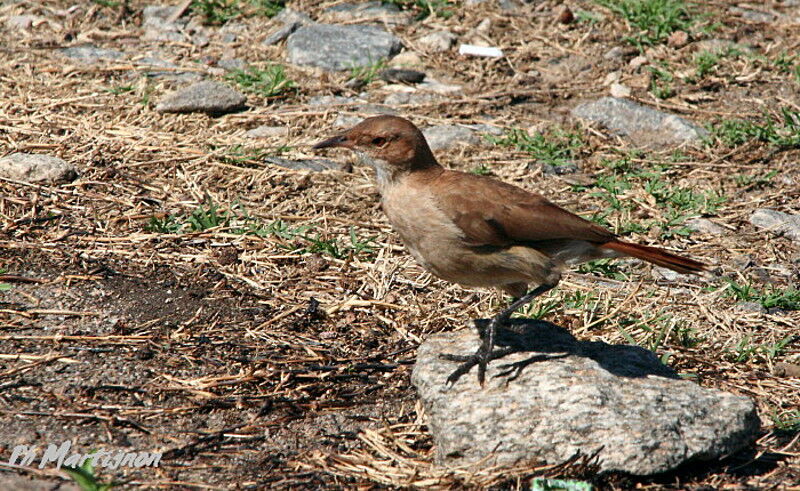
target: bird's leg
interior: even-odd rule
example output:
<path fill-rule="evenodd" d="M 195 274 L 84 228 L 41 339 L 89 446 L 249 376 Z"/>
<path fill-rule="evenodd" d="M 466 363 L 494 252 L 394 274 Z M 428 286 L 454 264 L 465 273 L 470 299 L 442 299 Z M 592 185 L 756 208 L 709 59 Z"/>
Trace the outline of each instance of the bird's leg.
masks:
<path fill-rule="evenodd" d="M 543 284 L 528 293 L 517 299 L 508 307 L 493 317 L 490 322 L 486 331 L 485 336 L 482 336 L 482 342 L 476 353 L 464 361 L 447 379 L 448 384 L 454 384 L 463 374 L 468 372 L 473 366 L 478 365 L 478 379 L 480 384 L 484 385 L 486 369 L 489 361 L 508 354 L 508 350 L 498 350 L 498 353 L 493 353 L 497 328 L 505 324 L 518 309 L 527 304 L 537 297 L 553 288 L 556 284 Z"/>

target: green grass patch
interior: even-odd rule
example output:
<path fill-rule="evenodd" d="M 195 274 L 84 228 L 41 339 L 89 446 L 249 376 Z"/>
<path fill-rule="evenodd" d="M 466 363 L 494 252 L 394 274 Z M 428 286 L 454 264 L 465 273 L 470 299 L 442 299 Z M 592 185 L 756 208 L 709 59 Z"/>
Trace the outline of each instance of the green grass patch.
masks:
<path fill-rule="evenodd" d="M 247 92 L 254 93 L 266 98 L 274 98 L 283 97 L 296 90 L 296 83 L 288 78 L 285 72 L 285 68 L 279 64 L 270 64 L 263 68 L 249 67 L 245 70 L 237 69 L 226 75 L 225 79 L 235 83 Z"/>
<path fill-rule="evenodd" d="M 2 282 L 0 282 L 0 292 L 4 292 L 8 291 L 12 289 L 12 285 L 8 283 Z M 0 269 L 0 275 L 6 274 L 8 270 L 1 268 Z"/>
<path fill-rule="evenodd" d="M 556 127 L 545 132 L 538 132 L 532 135 L 521 129 L 511 129 L 502 136 L 486 136 L 487 140 L 497 145 L 507 146 L 525 152 L 538 162 L 545 165 L 562 166 L 574 163 L 578 156 L 583 145 L 583 141 L 579 133 L 567 131 Z"/>
<path fill-rule="evenodd" d="M 759 303 L 764 309 L 779 308 L 786 310 L 800 310 L 800 290 L 790 287 L 781 289 L 771 285 L 763 289 L 759 289 L 751 283 L 747 283 L 741 284 L 733 280 L 727 279 L 728 287 L 725 291 L 726 296 L 732 297 L 738 301 L 753 302 Z"/>
<path fill-rule="evenodd" d="M 262 148 L 245 147 L 244 145 L 238 144 L 226 148 L 224 154 L 219 157 L 222 162 L 241 167 L 254 167 L 254 164 L 262 163 L 265 158 L 278 156 L 289 151 L 293 147 L 287 146 L 279 146 L 266 149 Z"/>
<path fill-rule="evenodd" d="M 456 3 L 450 0 L 381 0 L 386 4 L 393 4 L 404 10 L 409 10 L 415 12 L 416 20 L 421 20 L 431 16 L 446 19 L 452 16 L 455 12 Z"/>
<path fill-rule="evenodd" d="M 794 409 L 779 413 L 777 410 L 773 410 L 770 416 L 770 418 L 775 426 L 779 431 L 790 433 L 795 433 L 800 432 L 800 409 Z"/>
<path fill-rule="evenodd" d="M 780 340 L 774 343 L 758 344 L 753 340 L 753 336 L 749 334 L 742 337 L 733 348 L 727 350 L 726 357 L 729 361 L 740 363 L 750 361 L 756 359 L 762 359 L 773 360 L 785 352 L 787 346 L 799 338 L 796 336 L 787 336 Z"/>
<path fill-rule="evenodd" d="M 648 69 L 652 75 L 649 88 L 650 92 L 658 98 L 661 99 L 666 99 L 675 95 L 675 91 L 672 85 L 674 80 L 674 76 L 669 70 L 667 66 L 658 67 L 654 66 L 650 66 Z"/>
<path fill-rule="evenodd" d="M 383 58 L 379 59 L 366 65 L 358 66 L 354 66 L 350 69 L 351 79 L 359 80 L 366 85 L 377 79 L 381 71 L 383 71 L 387 66 L 387 60 Z"/>
<path fill-rule="evenodd" d="M 641 49 L 646 46 L 650 46 L 664 42 L 672 32 L 680 30 L 688 31 L 694 23 L 693 15 L 690 9 L 690 4 L 682 0 L 595 0 L 598 4 L 607 8 L 617 15 L 625 19 L 634 34 L 625 38 L 626 41 Z"/>
<path fill-rule="evenodd" d="M 109 491 L 119 484 L 115 482 L 105 483 L 101 482 L 95 473 L 94 467 L 91 459 L 87 459 L 80 467 L 70 466 L 64 466 L 63 471 L 68 474 L 82 491 Z"/>
<path fill-rule="evenodd" d="M 727 146 L 732 147 L 738 146 L 751 141 L 756 141 L 766 143 L 782 149 L 800 148 L 800 111 L 783 106 L 780 110 L 780 117 L 775 117 L 767 113 L 762 123 L 741 119 L 724 119 L 711 126 L 711 132 L 713 136 Z"/>
<path fill-rule="evenodd" d="M 470 169 L 470 173 L 477 175 L 490 175 L 492 172 L 491 167 L 487 164 L 482 163 Z"/>
<path fill-rule="evenodd" d="M 114 95 L 120 95 L 126 93 L 131 92 L 135 90 L 134 86 L 129 85 L 127 86 L 117 86 L 106 89 L 106 91 Z"/>
<path fill-rule="evenodd" d="M 629 156 L 624 156 L 618 159 L 603 160 L 603 164 L 610 172 L 597 175 L 594 186 L 575 186 L 573 190 L 587 192 L 605 202 L 606 208 L 594 214 L 590 219 L 621 234 L 636 233 L 645 233 L 655 227 L 660 229 L 660 237 L 664 239 L 690 235 L 691 231 L 683 222 L 692 217 L 716 214 L 721 206 L 727 201 L 726 197 L 713 190 L 703 191 L 693 188 L 674 185 L 666 177 L 670 164 L 656 164 L 648 169 L 639 168 L 634 166 Z M 638 206 L 628 198 L 632 195 L 640 195 L 646 193 L 661 212 L 659 217 L 648 220 L 630 218 Z M 607 220 L 612 217 L 622 220 L 615 226 Z"/>
<path fill-rule="evenodd" d="M 647 318 L 624 316 L 617 320 L 617 327 L 619 332 L 628 343 L 637 345 L 655 352 L 669 344 L 689 348 L 697 346 L 703 339 L 699 337 L 696 330 L 687 326 L 683 320 L 677 318 L 666 312 L 660 311 Z"/>
<path fill-rule="evenodd" d="M 214 229 L 231 234 L 252 235 L 264 238 L 276 239 L 279 247 L 295 254 L 326 254 L 338 259 L 343 259 L 357 255 L 373 256 L 376 246 L 373 238 L 360 238 L 353 227 L 350 228 L 347 241 L 337 238 L 327 238 L 309 225 L 291 226 L 281 219 L 266 223 L 250 215 L 239 203 L 224 208 L 208 199 L 188 214 L 170 214 L 159 217 L 154 215 L 145 226 L 145 230 L 152 233 L 175 234 L 202 232 Z"/>
<path fill-rule="evenodd" d="M 736 184 L 741 187 L 756 189 L 772 186 L 773 184 L 772 179 L 780 172 L 777 170 L 772 170 L 762 174 L 737 174 L 733 176 L 733 179 Z"/>
<path fill-rule="evenodd" d="M 260 16 L 272 17 L 281 11 L 285 6 L 285 0 L 194 0 L 190 6 L 191 11 L 202 16 L 206 24 L 219 25 L 239 17 Z"/>
<path fill-rule="evenodd" d="M 611 259 L 600 259 L 596 260 L 590 261 L 580 265 L 578 269 L 581 273 L 595 274 L 616 280 L 625 281 L 629 279 L 628 275 L 623 272 L 618 264 Z"/>

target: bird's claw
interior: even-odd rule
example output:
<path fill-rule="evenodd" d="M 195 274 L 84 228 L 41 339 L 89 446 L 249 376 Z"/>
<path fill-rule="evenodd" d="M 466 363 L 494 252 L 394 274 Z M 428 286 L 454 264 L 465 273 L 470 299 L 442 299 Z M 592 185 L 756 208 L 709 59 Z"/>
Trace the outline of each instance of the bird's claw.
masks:
<path fill-rule="evenodd" d="M 503 357 L 513 352 L 513 348 L 505 348 L 493 350 L 491 353 L 487 353 L 482 347 L 477 352 L 471 355 L 441 354 L 439 355 L 442 359 L 461 363 L 448 377 L 446 382 L 447 386 L 453 386 L 463 375 L 467 373 L 476 365 L 478 365 L 478 377 L 479 383 L 483 386 L 485 382 L 485 376 L 487 367 L 489 362 Z"/>

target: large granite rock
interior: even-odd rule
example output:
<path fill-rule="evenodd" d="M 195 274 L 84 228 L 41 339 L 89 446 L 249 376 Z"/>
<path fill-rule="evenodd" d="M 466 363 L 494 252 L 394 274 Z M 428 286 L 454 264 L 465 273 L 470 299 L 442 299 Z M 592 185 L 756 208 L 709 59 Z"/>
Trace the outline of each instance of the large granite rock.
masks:
<path fill-rule="evenodd" d="M 491 363 L 488 368 L 486 387 L 479 387 L 474 368 L 449 388 L 445 381 L 458 364 L 440 357 L 441 353 L 472 354 L 478 345 L 478 337 L 472 329 L 434 336 L 420 346 L 412 378 L 425 407 L 429 426 L 437 447 L 437 459 L 440 464 L 456 465 L 480 462 L 485 466 L 526 462 L 561 463 L 578 453 L 589 456 L 597 454 L 600 470 L 645 475 L 668 471 L 687 461 L 717 459 L 751 443 L 759 429 L 759 421 L 754 404 L 750 399 L 718 390 L 705 388 L 680 378 L 669 368 L 661 364 L 655 354 L 640 347 L 578 341 L 564 329 L 551 323 L 517 319 L 510 329 L 500 330 L 498 345 L 513 348 L 515 352 Z"/>

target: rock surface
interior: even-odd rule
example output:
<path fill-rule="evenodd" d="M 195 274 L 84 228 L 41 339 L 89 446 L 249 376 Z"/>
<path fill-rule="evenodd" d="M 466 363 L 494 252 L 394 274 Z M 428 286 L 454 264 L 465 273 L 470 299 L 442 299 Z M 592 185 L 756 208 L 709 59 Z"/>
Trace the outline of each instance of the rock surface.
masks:
<path fill-rule="evenodd" d="M 153 78 L 171 80 L 178 82 L 189 83 L 197 82 L 203 79 L 200 73 L 192 71 L 182 71 L 181 67 L 172 62 L 153 56 L 146 56 L 133 61 L 137 68 L 143 71 L 148 77 Z"/>
<path fill-rule="evenodd" d="M 301 27 L 289 36 L 287 43 L 288 58 L 290 62 L 299 65 L 313 66 L 331 71 L 346 70 L 356 66 L 368 65 L 384 58 L 389 58 L 399 52 L 401 48 L 400 40 L 379 26 L 367 25 L 344 25 L 314 24 Z"/>
<path fill-rule="evenodd" d="M 276 44 L 286 39 L 301 26 L 314 24 L 314 22 L 307 14 L 288 8 L 284 8 L 281 12 L 276 15 L 273 20 L 284 24 L 267 36 L 262 42 L 263 45 L 268 46 Z"/>
<path fill-rule="evenodd" d="M 384 22 L 390 25 L 400 25 L 410 23 L 411 17 L 406 13 L 401 11 L 397 5 L 376 0 L 359 3 L 352 3 L 350 2 L 340 3 L 327 8 L 323 11 L 327 16 L 336 22 L 346 22 L 354 20 L 367 21 Z"/>
<path fill-rule="evenodd" d="M 470 129 L 462 126 L 452 125 L 441 125 L 439 126 L 434 126 L 423 129 L 422 131 L 430 147 L 434 151 L 457 146 L 474 145 L 480 143 L 480 138 Z"/>
<path fill-rule="evenodd" d="M 777 234 L 786 236 L 786 237 L 796 241 L 800 241 L 800 215 L 789 214 L 769 209 L 758 209 L 750 216 L 750 222 L 756 227 L 769 230 Z"/>
<path fill-rule="evenodd" d="M 46 22 L 46 18 L 34 15 L 16 15 L 6 18 L 5 23 L 6 27 L 10 29 L 22 30 L 29 29 L 35 25 L 42 22 Z"/>
<path fill-rule="evenodd" d="M 264 159 L 266 163 L 294 170 L 310 170 L 316 172 L 327 170 L 337 170 L 342 167 L 337 163 L 327 159 L 315 159 L 293 160 L 276 157 L 268 157 Z"/>
<path fill-rule="evenodd" d="M 259 127 L 249 130 L 244 134 L 249 138 L 259 139 L 259 138 L 282 137 L 287 137 L 289 134 L 289 128 L 282 126 L 259 126 Z"/>
<path fill-rule="evenodd" d="M 384 69 L 380 74 L 378 78 L 391 83 L 398 83 L 417 84 L 425 80 L 426 73 L 415 70 L 395 68 Z"/>
<path fill-rule="evenodd" d="M 181 19 L 171 22 L 170 19 L 176 11 L 177 7 L 172 6 L 152 5 L 144 8 L 142 14 L 142 27 L 144 31 L 143 39 L 150 41 L 173 42 L 179 42 L 184 41 L 184 35 L 181 31 L 187 27 L 187 22 Z"/>
<path fill-rule="evenodd" d="M 70 182 L 76 178 L 78 174 L 73 165 L 59 158 L 45 155 L 22 153 L 14 153 L 0 158 L 0 176 L 10 179 L 35 183 L 53 184 Z"/>
<path fill-rule="evenodd" d="M 727 229 L 706 218 L 694 218 L 686 221 L 685 223 L 688 228 L 696 232 L 719 236 L 727 233 Z"/>
<path fill-rule="evenodd" d="M 420 38 L 417 42 L 420 47 L 431 52 L 442 52 L 451 49 L 457 41 L 457 36 L 448 31 L 435 31 Z"/>
<path fill-rule="evenodd" d="M 84 64 L 95 64 L 102 60 L 115 60 L 124 57 L 124 53 L 116 50 L 100 48 L 90 45 L 84 45 L 61 49 L 61 52 L 64 56 Z"/>
<path fill-rule="evenodd" d="M 483 466 L 535 461 L 553 464 L 563 462 L 577 454 L 597 456 L 601 470 L 645 475 L 667 471 L 689 460 L 710 460 L 726 455 L 751 442 L 759 430 L 759 420 L 752 400 L 717 390 L 704 388 L 679 378 L 673 370 L 661 364 L 655 354 L 640 347 L 577 340 L 563 328 L 547 322 L 516 319 L 511 328 L 498 332 L 498 346 L 512 347 L 515 352 L 489 364 L 485 389 L 478 385 L 474 369 L 448 388 L 445 380 L 458 364 L 441 358 L 440 353 L 471 354 L 478 347 L 478 337 L 471 329 L 434 336 L 420 346 L 412 378 L 425 407 L 429 427 L 436 444 L 438 462 L 447 466 L 481 462 Z"/>
<path fill-rule="evenodd" d="M 157 105 L 156 110 L 163 113 L 180 113 L 201 112 L 214 115 L 218 115 L 240 110 L 245 107 L 246 99 L 244 95 L 222 83 L 210 81 L 204 81 L 183 88 L 168 95 Z"/>
<path fill-rule="evenodd" d="M 601 124 L 615 133 L 629 138 L 634 144 L 642 146 L 664 146 L 694 144 L 700 143 L 702 139 L 709 134 L 706 130 L 678 116 L 662 112 L 626 99 L 610 97 L 604 97 L 599 100 L 583 103 L 573 109 L 572 116 Z"/>

